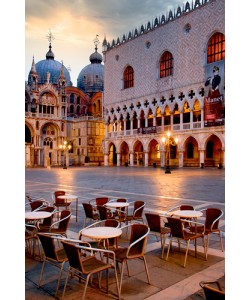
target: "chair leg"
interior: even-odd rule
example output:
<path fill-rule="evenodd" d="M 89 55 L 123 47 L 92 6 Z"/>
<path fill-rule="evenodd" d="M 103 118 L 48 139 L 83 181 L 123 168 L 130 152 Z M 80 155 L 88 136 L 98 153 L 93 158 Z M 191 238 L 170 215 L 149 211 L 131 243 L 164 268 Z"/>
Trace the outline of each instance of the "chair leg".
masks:
<path fill-rule="evenodd" d="M 124 265 L 125 261 L 122 261 L 121 267 L 121 271 L 120 284 L 119 291 L 119 295 L 121 295 L 122 280 L 123 279 Z"/>
<path fill-rule="evenodd" d="M 118 299 L 120 299 L 120 294 L 119 283 L 118 278 L 116 265 L 114 263 L 114 269 L 116 281 L 117 291 L 118 295 Z"/>
<path fill-rule="evenodd" d="M 223 244 L 221 231 L 219 231 L 219 235 L 220 239 L 221 247 L 222 252 L 224 252 L 224 249 Z"/>
<path fill-rule="evenodd" d="M 184 268 L 186 265 L 187 255 L 188 253 L 190 240 L 187 240 L 186 243 L 186 250 L 184 262 Z"/>
<path fill-rule="evenodd" d="M 164 251 L 166 239 L 166 235 L 163 235 L 161 238 L 161 245 L 162 251 L 161 258 L 165 257 L 164 256 Z"/>
<path fill-rule="evenodd" d="M 165 260 L 168 260 L 169 253 L 172 243 L 172 236 L 171 234 L 168 246 L 167 254 Z"/>
<path fill-rule="evenodd" d="M 57 296 L 57 295 L 60 283 L 63 269 L 64 265 L 65 262 L 63 262 L 60 269 L 60 272 L 57 284 L 55 295 L 56 298 Z"/>
<path fill-rule="evenodd" d="M 66 278 L 64 287 L 62 296 L 62 300 L 64 298 L 66 287 L 67 285 L 70 272 L 70 266 L 68 269 Z"/>
<path fill-rule="evenodd" d="M 40 286 L 43 274 L 45 266 L 46 260 L 44 259 L 42 266 L 42 267 L 39 279 L 38 284 L 38 288 L 40 288 Z"/>
<path fill-rule="evenodd" d="M 146 258 L 144 255 L 143 258 L 144 263 L 147 276 L 148 284 L 150 284 L 150 278 L 148 269 L 147 265 Z"/>
<path fill-rule="evenodd" d="M 84 291 L 82 296 L 82 300 L 86 299 L 85 298 L 87 288 L 89 280 L 89 278 L 93 275 L 91 273 L 87 275 L 85 284 Z"/>

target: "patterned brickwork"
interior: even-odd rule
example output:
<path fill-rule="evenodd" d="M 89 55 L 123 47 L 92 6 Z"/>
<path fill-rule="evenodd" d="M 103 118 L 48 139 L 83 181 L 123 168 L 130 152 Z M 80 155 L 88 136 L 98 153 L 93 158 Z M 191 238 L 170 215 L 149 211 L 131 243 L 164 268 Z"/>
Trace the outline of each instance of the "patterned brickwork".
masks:
<path fill-rule="evenodd" d="M 163 25 L 153 29 L 141 35 L 107 51 L 105 56 L 104 99 L 104 109 L 107 115 L 114 117 L 110 110 L 112 107 L 116 110 L 118 106 L 123 109 L 124 105 L 128 107 L 133 103 L 135 107 L 138 102 L 144 103 L 145 99 L 148 99 L 150 106 L 154 111 L 158 105 L 163 112 L 166 105 L 169 105 L 172 109 L 175 102 L 182 106 L 186 99 L 192 105 L 197 98 L 203 107 L 203 95 L 198 92 L 204 87 L 206 60 L 206 50 L 208 41 L 213 33 L 218 32 L 225 34 L 225 5 L 224 0 L 217 0 L 211 1 L 193 10 L 182 15 Z M 159 61 L 162 53 L 167 50 L 173 54 L 174 60 L 174 71 L 173 76 L 159 79 Z M 134 79 L 134 88 L 123 89 L 123 72 L 128 65 L 132 66 L 135 72 Z M 191 99 L 188 95 L 192 89 L 195 93 L 195 97 Z M 163 103 L 159 102 L 162 96 L 168 100 Z M 176 98 L 173 102 L 169 101 L 171 94 Z M 151 104 L 154 98 L 158 101 L 156 106 Z M 181 92 L 185 95 L 182 100 L 178 98 Z M 187 24 L 191 26 L 189 32 L 185 31 Z M 146 46 L 150 43 L 150 47 Z M 121 113 L 125 113 L 121 109 Z"/>

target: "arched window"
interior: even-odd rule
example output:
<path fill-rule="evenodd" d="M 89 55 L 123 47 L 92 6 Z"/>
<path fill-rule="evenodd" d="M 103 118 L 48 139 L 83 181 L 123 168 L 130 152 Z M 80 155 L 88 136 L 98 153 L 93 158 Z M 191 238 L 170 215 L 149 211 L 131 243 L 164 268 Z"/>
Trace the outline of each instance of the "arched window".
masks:
<path fill-rule="evenodd" d="M 70 103 L 74 103 L 74 94 L 70 94 Z"/>
<path fill-rule="evenodd" d="M 160 60 L 160 78 L 166 77 L 172 75 L 173 75 L 173 57 L 171 53 L 167 51 L 163 53 Z"/>
<path fill-rule="evenodd" d="M 207 50 L 207 63 L 210 63 L 225 59 L 225 36 L 221 33 L 215 33 L 209 40 Z"/>
<path fill-rule="evenodd" d="M 134 71 L 132 67 L 130 66 L 129 66 L 125 69 L 124 74 L 124 89 L 129 88 L 134 86 Z"/>

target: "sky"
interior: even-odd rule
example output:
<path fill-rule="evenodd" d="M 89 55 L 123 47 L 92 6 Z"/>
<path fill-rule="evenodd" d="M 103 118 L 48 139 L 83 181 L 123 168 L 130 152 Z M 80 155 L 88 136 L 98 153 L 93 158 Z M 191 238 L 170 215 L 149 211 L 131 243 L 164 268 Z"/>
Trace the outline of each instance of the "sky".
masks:
<path fill-rule="evenodd" d="M 50 0 L 25 0 L 25 81 L 27 81 L 28 75 L 31 68 L 32 60 L 34 55 L 35 63 L 45 59 L 49 48 L 49 44 L 47 36 L 50 31 L 54 37 L 52 44 L 52 50 L 55 56 L 55 60 L 62 62 L 70 71 L 71 81 L 75 87 L 77 84 L 77 78 L 80 72 L 86 65 L 90 64 L 89 57 L 94 51 L 94 40 L 97 34 L 99 39 L 98 52 L 102 54 L 102 44 L 104 37 L 110 42 L 114 39 L 121 38 L 123 34 L 127 35 L 131 31 L 144 25 L 158 17 L 169 12 L 170 8 L 175 11 L 180 4 L 181 8 L 186 1 L 180 0 Z"/>

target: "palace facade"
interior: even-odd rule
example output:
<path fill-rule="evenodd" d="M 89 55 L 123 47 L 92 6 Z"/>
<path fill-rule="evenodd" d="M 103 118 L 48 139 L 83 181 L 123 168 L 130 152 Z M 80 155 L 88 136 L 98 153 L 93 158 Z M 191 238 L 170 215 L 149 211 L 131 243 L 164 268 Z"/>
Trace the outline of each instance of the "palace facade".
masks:
<path fill-rule="evenodd" d="M 104 72 L 104 96 L 103 101 L 105 132 L 105 136 L 103 144 L 104 158 L 104 165 L 122 165 L 133 166 L 138 165 L 163 167 L 167 164 L 177 167 L 196 167 L 217 166 L 221 168 L 225 166 L 225 4 L 224 0 L 196 0 L 190 4 L 189 2 L 173 11 L 168 12 L 155 20 L 135 29 L 111 42 L 103 41 Z"/>

